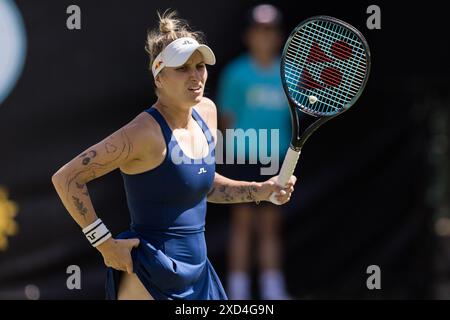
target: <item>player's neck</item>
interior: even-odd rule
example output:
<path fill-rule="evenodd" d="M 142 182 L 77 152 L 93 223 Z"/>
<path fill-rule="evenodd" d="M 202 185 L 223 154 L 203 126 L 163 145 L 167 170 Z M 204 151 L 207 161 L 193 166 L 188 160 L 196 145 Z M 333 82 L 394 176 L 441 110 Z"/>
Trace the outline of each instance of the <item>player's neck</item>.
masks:
<path fill-rule="evenodd" d="M 192 108 L 182 107 L 177 107 L 170 103 L 170 108 L 166 102 L 159 100 L 155 104 L 156 108 L 160 111 L 166 120 L 172 128 L 187 128 L 192 114 Z"/>

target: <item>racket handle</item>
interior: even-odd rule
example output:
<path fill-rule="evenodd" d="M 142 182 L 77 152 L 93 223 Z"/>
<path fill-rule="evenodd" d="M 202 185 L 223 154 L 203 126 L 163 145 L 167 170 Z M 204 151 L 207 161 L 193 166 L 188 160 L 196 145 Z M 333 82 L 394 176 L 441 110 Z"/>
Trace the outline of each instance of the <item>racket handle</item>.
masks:
<path fill-rule="evenodd" d="M 286 155 L 284 160 L 277 180 L 277 184 L 280 186 L 284 187 L 287 183 L 292 175 L 294 171 L 300 155 L 301 151 L 296 151 L 290 148 L 289 148 Z M 282 204 L 277 200 L 275 196 L 275 192 L 271 194 L 270 199 L 271 202 L 278 205 Z"/>

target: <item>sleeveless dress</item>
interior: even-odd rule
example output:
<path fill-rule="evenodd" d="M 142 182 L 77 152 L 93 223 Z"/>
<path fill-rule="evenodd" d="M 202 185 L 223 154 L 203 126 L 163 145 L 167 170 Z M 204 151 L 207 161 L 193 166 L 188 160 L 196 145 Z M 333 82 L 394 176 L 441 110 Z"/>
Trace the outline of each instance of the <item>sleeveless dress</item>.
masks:
<path fill-rule="evenodd" d="M 140 238 L 140 245 L 131 251 L 134 272 L 154 299 L 226 300 L 227 296 L 217 275 L 207 256 L 207 249 L 205 241 L 206 196 L 213 184 L 215 172 L 215 158 L 214 141 L 209 128 L 197 112 L 192 108 L 192 116 L 202 129 L 209 146 L 208 156 L 201 159 L 191 159 L 183 153 L 166 121 L 156 108 L 152 107 L 146 110 L 160 125 L 166 144 L 167 152 L 164 160 L 158 167 L 142 173 L 129 175 L 122 172 L 129 210 L 131 215 L 130 229 L 118 235 L 115 239 Z M 117 291 L 122 272 L 108 267 L 106 279 L 106 299 L 117 299 Z"/>

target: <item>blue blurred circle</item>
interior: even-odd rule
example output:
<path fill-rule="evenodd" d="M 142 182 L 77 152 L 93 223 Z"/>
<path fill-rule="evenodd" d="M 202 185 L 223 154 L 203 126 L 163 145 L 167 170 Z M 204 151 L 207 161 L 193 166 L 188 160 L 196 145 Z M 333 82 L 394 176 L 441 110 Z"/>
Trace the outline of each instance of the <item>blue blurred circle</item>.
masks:
<path fill-rule="evenodd" d="M 21 14 L 13 1 L 9 0 L 0 0 L 0 106 L 10 93 L 14 87 L 22 71 L 24 65 L 26 52 L 26 34 L 24 25 Z"/>

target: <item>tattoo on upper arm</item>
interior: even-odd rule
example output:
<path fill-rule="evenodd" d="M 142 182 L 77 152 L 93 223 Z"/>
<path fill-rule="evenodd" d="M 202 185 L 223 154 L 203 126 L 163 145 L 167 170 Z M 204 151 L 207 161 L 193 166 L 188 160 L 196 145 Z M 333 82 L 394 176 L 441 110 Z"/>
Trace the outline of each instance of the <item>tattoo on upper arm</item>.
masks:
<path fill-rule="evenodd" d="M 86 166 L 87 165 L 90 163 L 91 159 L 95 158 L 97 156 L 97 152 L 95 150 L 91 150 L 81 155 L 80 158 L 82 158 L 82 164 Z"/>
<path fill-rule="evenodd" d="M 93 161 L 93 159 L 97 157 L 98 153 L 97 151 L 93 149 L 81 155 L 83 168 L 76 169 L 71 172 L 67 177 L 66 182 L 66 187 L 67 193 L 69 193 L 70 187 L 77 178 L 81 176 L 87 176 L 88 179 L 94 179 L 97 175 L 96 170 L 101 169 L 106 170 L 111 167 L 112 164 L 120 158 L 127 160 L 133 149 L 133 145 L 131 141 L 124 128 L 120 131 L 120 135 L 122 144 L 120 147 L 113 144 L 109 142 L 106 143 L 105 147 L 108 154 L 115 154 L 114 158 L 110 160 L 105 162 Z"/>
<path fill-rule="evenodd" d="M 82 215 L 85 220 L 88 212 L 88 210 L 84 205 L 84 204 L 78 197 L 72 196 L 73 202 L 76 208 L 80 214 L 81 215 Z"/>
<path fill-rule="evenodd" d="M 122 133 L 123 136 L 126 140 L 126 144 L 128 147 L 127 153 L 125 159 L 129 159 L 128 158 L 131 153 L 133 149 L 133 144 L 132 144 L 130 139 L 125 130 L 123 128 Z"/>
<path fill-rule="evenodd" d="M 114 145 L 108 142 L 105 146 L 107 153 L 113 153 L 117 151 L 117 147 Z"/>

